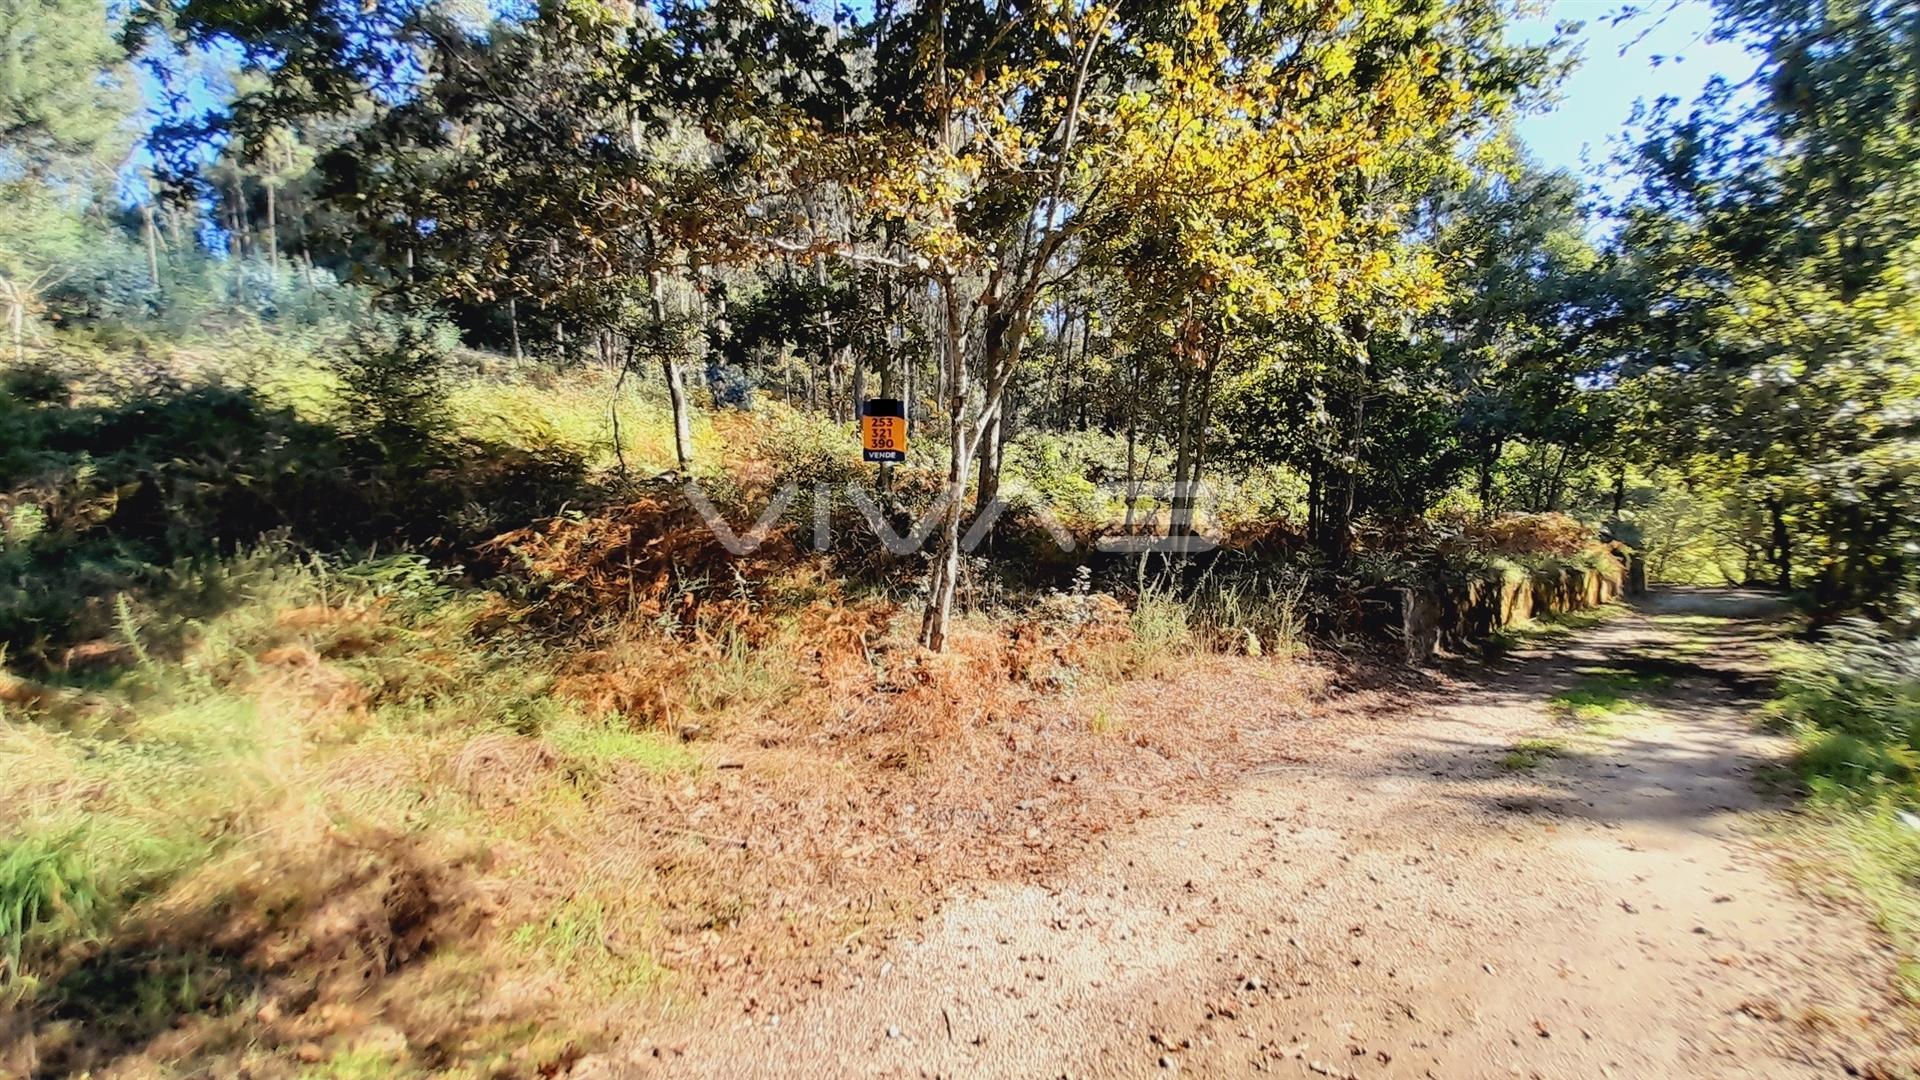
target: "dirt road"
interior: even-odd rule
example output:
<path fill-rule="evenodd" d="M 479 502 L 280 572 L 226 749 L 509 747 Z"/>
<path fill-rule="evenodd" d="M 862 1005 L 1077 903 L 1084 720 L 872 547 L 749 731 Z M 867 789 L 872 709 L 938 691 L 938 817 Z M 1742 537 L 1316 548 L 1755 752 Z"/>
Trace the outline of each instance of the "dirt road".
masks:
<path fill-rule="evenodd" d="M 672 1075 L 1244 1075 L 1392 1077 L 1595 1077 L 1905 1075 L 1917 1046 L 1891 987 L 1892 958 L 1857 910 L 1812 899 L 1789 882 L 1760 830 L 1771 807 L 1755 776 L 1785 748 L 1753 730 L 1759 640 L 1771 632 L 1771 605 L 1758 595 L 1670 592 L 1568 640 L 1536 646 L 1380 725 L 1314 744 L 1334 747 L 1251 773 L 1227 801 L 1168 810 L 1057 882 L 992 887 L 951 902 L 879 966 L 823 988 L 786 1016 L 740 1019 L 664 1058 L 630 1050 L 645 1072 Z"/>

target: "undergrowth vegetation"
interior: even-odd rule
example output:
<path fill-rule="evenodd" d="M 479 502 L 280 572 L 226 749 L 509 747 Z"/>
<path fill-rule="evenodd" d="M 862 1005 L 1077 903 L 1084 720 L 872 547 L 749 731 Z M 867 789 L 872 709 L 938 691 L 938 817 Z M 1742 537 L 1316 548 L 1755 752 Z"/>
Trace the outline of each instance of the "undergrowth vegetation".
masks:
<path fill-rule="evenodd" d="M 1903 955 L 1902 971 L 1907 995 L 1920 1002 L 1920 642 L 1862 619 L 1831 626 L 1824 641 L 1782 649 L 1783 673 L 1773 715 L 1799 740 L 1796 767 L 1822 834 Z"/>
<path fill-rule="evenodd" d="M 428 1067 L 456 1075 L 534 1075 L 565 1066 L 635 1007 L 668 1011 L 705 979 L 754 978 L 877 937 L 949 879 L 1048 866 L 1150 806 L 1155 782 L 1253 752 L 1230 715 L 1193 724 L 1178 738 L 1130 720 L 1161 681 L 1180 679 L 1215 652 L 1294 656 L 1329 612 L 1311 570 L 1228 552 L 1186 574 L 1135 559 L 1036 565 L 1025 578 L 971 560 L 952 647 L 934 656 L 913 642 L 919 560 L 886 555 L 850 507 L 829 508 L 835 550 L 808 551 L 816 514 L 805 494 L 850 480 L 848 430 L 771 401 L 751 414 L 702 411 L 695 438 L 735 447 L 732 461 L 699 474 L 718 511 L 742 533 L 784 484 L 802 487 L 754 552 L 732 557 L 661 473 L 673 464 L 670 412 L 657 391 L 612 394 L 612 380 L 440 351 L 429 331 L 386 325 L 334 365 L 317 350 L 201 352 L 190 377 L 155 375 L 110 348 L 51 353 L 10 374 L 0 401 L 5 537 L 0 549 L 0 763 L 11 792 L 0 815 L 0 997 L 9 1068 L 35 1073 L 136 1071 L 157 1064 L 269 1075 L 383 1075 Z M 387 364 L 447 366 L 450 393 L 376 415 L 351 403 L 377 390 Z M 895 476 L 896 514 L 911 519 L 937 486 L 932 465 L 911 463 Z M 1324 676 L 1306 662 L 1273 670 L 1265 705 L 1317 693 Z M 994 540 L 1001 551 L 1051 540 L 1016 509 Z"/>
<path fill-rule="evenodd" d="M 936 504 L 943 462 L 924 440 L 876 495 L 850 425 L 781 400 L 692 410 L 693 465 L 680 469 L 666 390 L 599 368 L 469 353 L 434 319 L 359 314 L 352 329 L 235 327 L 186 341 L 63 333 L 0 378 L 0 760 L 11 789 L 0 827 L 0 1071 L 137 1075 L 160 1067 L 273 1077 L 552 1075 L 640 1016 L 666 1016 L 721 983 L 747 999 L 837 956 L 873 948 L 954 880 L 1044 871 L 1161 803 L 1164 784 L 1189 791 L 1274 748 L 1271 717 L 1325 691 L 1341 659 L 1311 653 L 1313 640 L 1364 656 L 1397 628 L 1398 590 L 1475 574 L 1559 593 L 1573 572 L 1619 569 L 1589 528 L 1556 513 L 1494 524 L 1448 515 L 1362 534 L 1353 560 L 1334 566 L 1284 518 L 1300 479 L 1283 469 L 1254 470 L 1201 515 L 1220 548 L 1187 558 L 1099 551 L 1101 536 L 1164 537 L 1171 506 L 1148 494 L 1134 513 L 1091 479 L 1123 474 L 1123 441 L 1097 432 L 1027 432 L 1008 446 L 1006 515 L 960 567 L 957 615 L 943 653 L 918 645 L 926 557 L 890 552 L 878 532 L 910 535 Z M 1193 715 L 1190 683 L 1204 677 L 1212 709 Z M 1283 661 L 1222 671 L 1221 654 Z"/>

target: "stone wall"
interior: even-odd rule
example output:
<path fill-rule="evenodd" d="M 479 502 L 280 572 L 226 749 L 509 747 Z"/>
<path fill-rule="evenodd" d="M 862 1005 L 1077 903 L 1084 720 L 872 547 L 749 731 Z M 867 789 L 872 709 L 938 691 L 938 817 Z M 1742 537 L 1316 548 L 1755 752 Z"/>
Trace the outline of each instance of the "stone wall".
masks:
<path fill-rule="evenodd" d="M 1422 663 L 1438 652 L 1461 652 L 1486 642 L 1498 629 L 1535 617 L 1601 606 L 1619 596 L 1634 584 L 1644 582 L 1644 570 L 1629 564 L 1605 571 L 1572 567 L 1514 578 L 1496 571 L 1485 575 L 1437 579 L 1421 586 L 1400 588 L 1400 631 L 1411 663 Z"/>

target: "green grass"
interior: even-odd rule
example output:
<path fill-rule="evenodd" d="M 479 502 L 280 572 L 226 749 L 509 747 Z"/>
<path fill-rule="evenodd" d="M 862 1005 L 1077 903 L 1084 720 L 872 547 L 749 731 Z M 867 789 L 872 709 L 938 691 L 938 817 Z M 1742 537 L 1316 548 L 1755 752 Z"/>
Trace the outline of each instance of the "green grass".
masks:
<path fill-rule="evenodd" d="M 1770 708 L 1775 720 L 1793 733 L 1799 748 L 1791 766 L 1808 811 L 1801 822 L 1810 847 L 1839 871 L 1891 940 L 1899 957 L 1899 987 L 1914 1004 L 1920 1004 L 1920 830 L 1914 823 L 1920 811 L 1920 682 L 1913 675 L 1920 642 L 1899 639 L 1866 624 L 1841 625 L 1822 644 L 1785 646 L 1775 654 L 1781 673 L 1779 694 Z"/>
<path fill-rule="evenodd" d="M 663 775 L 684 774 L 697 771 L 700 759 L 676 737 L 650 730 L 634 730 L 622 718 L 615 716 L 598 720 L 577 719 L 559 723 L 545 730 L 544 737 L 551 746 L 577 764 L 595 772 L 618 763 L 632 763 L 652 773 Z"/>
<path fill-rule="evenodd" d="M 696 714 L 708 714 L 734 707 L 769 709 L 790 699 L 802 689 L 803 683 L 794 666 L 775 650 L 755 647 L 745 634 L 729 627 L 720 638 L 718 654 L 697 667 L 685 687 L 686 708 Z"/>
<path fill-rule="evenodd" d="M 420 824 L 437 795 L 401 784 L 321 791 L 313 777 L 337 747 L 390 744 L 400 758 L 431 728 L 504 726 L 513 710 L 551 699 L 523 661 L 466 646 L 476 603 L 446 586 L 444 576 L 410 555 L 333 563 L 268 547 L 218 562 L 176 567 L 170 593 L 118 594 L 112 605 L 123 660 L 97 671 L 42 676 L 59 691 L 39 704 L 0 711 L 0 771 L 10 787 L 6 840 L 0 843 L 0 998 L 37 995 L 74 943 L 113 940 L 121 915 L 215 862 L 225 852 L 307 810 L 338 824 L 364 822 L 378 829 Z M 670 752 L 645 743 L 623 749 L 610 741 L 588 749 L 604 758 L 627 752 L 670 762 Z M 329 710 L 323 698 L 350 704 Z"/>
<path fill-rule="evenodd" d="M 661 962 L 637 942 L 638 934 L 622 935 L 617 932 L 633 919 L 621 921 L 613 907 L 595 898 L 574 898 L 560 905 L 546 918 L 524 923 L 509 934 L 511 945 L 538 956 L 568 978 L 587 980 L 605 992 L 620 994 L 645 991 L 659 984 L 668 975 Z"/>
<path fill-rule="evenodd" d="M 1510 771 L 1523 771 L 1536 768 L 1545 760 L 1564 756 L 1571 752 L 1571 748 L 1564 740 L 1553 738 L 1528 738 L 1515 743 L 1501 759 L 1501 766 Z"/>
<path fill-rule="evenodd" d="M 1549 699 L 1549 709 L 1571 727 L 1554 736 L 1527 738 L 1513 744 L 1501 759 L 1500 765 L 1511 772 L 1535 769 L 1550 759 L 1565 757 L 1593 747 L 1628 730 L 1634 716 L 1649 707 L 1649 695 L 1670 683 L 1671 678 L 1663 674 L 1638 672 L 1616 667 L 1595 666 L 1579 669 L 1580 679 L 1572 686 Z"/>
<path fill-rule="evenodd" d="M 1662 647 L 1662 651 L 1672 658 L 1679 660 L 1688 660 L 1695 659 L 1708 655 L 1714 649 L 1714 642 L 1704 638 L 1690 638 L 1668 644 Z"/>
<path fill-rule="evenodd" d="M 396 1077 L 409 1074 L 411 1070 L 402 1070 L 395 1054 L 380 1049 L 353 1049 L 337 1052 L 324 1062 L 301 1071 L 301 1080 L 391 1080 Z"/>
<path fill-rule="evenodd" d="M 1671 676 L 1609 667 L 1581 668 L 1581 679 L 1573 686 L 1550 699 L 1550 707 L 1565 718 L 1590 728 L 1611 723 L 1645 709 L 1647 695 L 1671 683 Z"/>
<path fill-rule="evenodd" d="M 1149 589 L 1140 596 L 1130 619 L 1132 635 L 1129 652 L 1133 672 L 1144 677 L 1153 677 L 1170 670 L 1193 645 L 1193 636 L 1188 607 L 1178 596 L 1168 591 Z"/>
<path fill-rule="evenodd" d="M 1889 803 L 1884 801 L 1867 810 L 1851 814 L 1833 827 L 1833 835 L 1839 837 L 1852 878 L 1870 903 L 1877 924 L 1886 932 L 1899 954 L 1899 976 L 1908 998 L 1920 1005 L 1920 832 Z"/>
<path fill-rule="evenodd" d="M 112 901 L 90 864 L 85 827 L 76 827 L 59 834 L 29 835 L 0 845 L 0 1002 L 32 988 L 33 980 L 23 967 L 30 942 L 36 945 L 46 941 L 59 942 L 92 936 L 100 927 L 100 917 Z"/>
<path fill-rule="evenodd" d="M 1719 629 L 1725 627 L 1730 620 L 1726 617 L 1700 614 L 1657 614 L 1650 617 L 1657 626 L 1673 629 Z"/>
<path fill-rule="evenodd" d="M 1592 628 L 1616 616 L 1624 609 L 1616 604 L 1607 604 L 1599 607 L 1556 613 L 1520 620 L 1494 630 L 1485 647 L 1490 656 L 1501 656 L 1513 652 L 1526 645 L 1562 639 L 1580 631 Z"/>

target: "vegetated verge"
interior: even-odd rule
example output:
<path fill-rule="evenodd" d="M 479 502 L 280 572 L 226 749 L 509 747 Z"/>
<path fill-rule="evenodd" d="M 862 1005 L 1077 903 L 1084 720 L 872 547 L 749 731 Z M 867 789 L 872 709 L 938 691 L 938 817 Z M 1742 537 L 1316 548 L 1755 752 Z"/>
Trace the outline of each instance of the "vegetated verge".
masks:
<path fill-rule="evenodd" d="M 1781 648 L 1780 691 L 1770 711 L 1800 744 L 1794 765 L 1805 792 L 1811 835 L 1838 866 L 1898 951 L 1902 991 L 1920 1004 L 1920 642 L 1866 620 L 1848 620 L 1827 628 L 1823 640 Z"/>
<path fill-rule="evenodd" d="M 914 645 L 916 561 L 891 559 L 857 536 L 830 556 L 804 550 L 809 508 L 797 508 L 752 556 L 729 557 L 670 486 L 603 481 L 619 464 L 591 461 L 574 439 L 580 403 L 526 380 L 473 382 L 490 404 L 395 457 L 390 448 L 341 425 L 324 386 L 288 401 L 273 386 L 316 384 L 276 360 L 277 381 L 95 382 L 66 373 L 4 400 L 8 501 L 0 755 L 13 796 L 0 811 L 0 960 L 7 1070 L 128 1076 L 159 1067 L 261 1075 L 537 1075 L 563 1068 L 615 1030 L 667 1020 L 709 995 L 761 1011 L 831 967 L 872 952 L 955 881 L 1040 874 L 1169 800 L 1203 798 L 1247 763 L 1280 752 L 1291 720 L 1327 693 L 1335 670 L 1298 653 L 1309 600 L 1289 571 L 1154 584 L 1123 604 L 1084 571 L 1051 588 L 968 569 L 967 612 L 944 655 Z M 736 445 L 762 448 L 708 478 L 730 520 L 741 520 L 799 469 L 832 476 L 844 431 L 775 406 L 711 420 Z M 623 427 L 627 468 L 658 471 L 663 408 L 648 400 Z M 524 448 L 507 458 L 475 450 L 507 424 Z M 1291 656 L 1286 664 L 1226 665 L 1220 650 Z M 899 488 L 931 491 L 934 480 L 902 469 Z M 219 458 L 179 457 L 185 445 L 224 447 Z M 1017 515 L 997 543 L 1027 542 Z"/>

